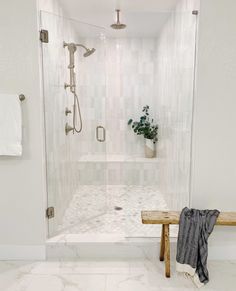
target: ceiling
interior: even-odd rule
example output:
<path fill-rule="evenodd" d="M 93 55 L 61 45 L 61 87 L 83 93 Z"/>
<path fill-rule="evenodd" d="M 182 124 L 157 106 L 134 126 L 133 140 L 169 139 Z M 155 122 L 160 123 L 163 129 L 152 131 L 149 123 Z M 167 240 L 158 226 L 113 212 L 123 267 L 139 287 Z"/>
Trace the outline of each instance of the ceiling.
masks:
<path fill-rule="evenodd" d="M 67 16 L 78 21 L 76 27 L 81 36 L 96 36 L 100 32 L 104 31 L 105 35 L 109 37 L 157 37 L 158 34 L 179 0 L 59 0 Z M 127 28 L 123 30 L 114 30 L 110 28 L 110 25 L 115 22 L 116 18 L 115 9 L 121 9 L 121 22 L 126 24 Z M 92 25 L 85 25 L 90 24 Z"/>

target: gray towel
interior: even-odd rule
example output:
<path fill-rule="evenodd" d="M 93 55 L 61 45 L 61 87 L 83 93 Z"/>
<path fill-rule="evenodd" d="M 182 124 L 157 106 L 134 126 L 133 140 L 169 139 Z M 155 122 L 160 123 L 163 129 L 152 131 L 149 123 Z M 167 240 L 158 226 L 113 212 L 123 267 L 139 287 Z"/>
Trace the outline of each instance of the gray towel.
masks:
<path fill-rule="evenodd" d="M 177 245 L 176 268 L 178 272 L 182 272 L 187 274 L 191 276 L 195 284 L 199 287 L 203 286 L 205 284 L 209 281 L 209 276 L 207 268 L 208 244 L 208 238 L 213 230 L 215 224 L 220 212 L 217 210 L 204 210 L 190 209 L 186 207 L 182 210 L 180 217 L 178 240 Z"/>

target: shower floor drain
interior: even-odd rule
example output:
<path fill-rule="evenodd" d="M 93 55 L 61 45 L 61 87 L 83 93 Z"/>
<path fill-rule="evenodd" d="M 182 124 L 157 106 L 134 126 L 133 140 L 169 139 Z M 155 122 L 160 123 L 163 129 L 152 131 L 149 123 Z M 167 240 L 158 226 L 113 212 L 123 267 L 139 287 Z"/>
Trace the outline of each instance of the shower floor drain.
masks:
<path fill-rule="evenodd" d="M 117 211 L 123 210 L 123 208 L 118 206 L 116 206 L 113 208 Z"/>

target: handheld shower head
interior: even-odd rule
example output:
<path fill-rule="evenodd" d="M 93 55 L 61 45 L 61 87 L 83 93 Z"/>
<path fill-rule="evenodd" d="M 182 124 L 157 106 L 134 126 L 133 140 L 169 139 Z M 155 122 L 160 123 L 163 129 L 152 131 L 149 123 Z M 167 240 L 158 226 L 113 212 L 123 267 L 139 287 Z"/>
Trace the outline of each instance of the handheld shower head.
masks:
<path fill-rule="evenodd" d="M 87 48 L 85 53 L 82 55 L 85 57 L 87 57 L 93 54 L 96 50 L 95 48 L 89 49 Z"/>
<path fill-rule="evenodd" d="M 70 53 L 70 54 L 74 59 L 74 54 L 77 49 L 77 47 L 81 47 L 85 49 L 87 51 L 82 55 L 85 57 L 87 57 L 94 53 L 97 50 L 94 48 L 90 49 L 85 46 L 81 44 L 69 43 L 64 42 L 63 45 L 64 49 L 66 47 L 68 47 L 68 49 Z"/>

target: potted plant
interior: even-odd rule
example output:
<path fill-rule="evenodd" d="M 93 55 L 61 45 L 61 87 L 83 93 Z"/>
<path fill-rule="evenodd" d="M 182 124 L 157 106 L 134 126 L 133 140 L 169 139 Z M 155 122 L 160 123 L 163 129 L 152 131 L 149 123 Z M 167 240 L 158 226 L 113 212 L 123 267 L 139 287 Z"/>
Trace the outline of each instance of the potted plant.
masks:
<path fill-rule="evenodd" d="M 155 147 L 156 143 L 158 140 L 158 125 L 153 123 L 154 122 L 153 118 L 150 118 L 149 113 L 149 106 L 147 105 L 145 106 L 144 106 L 142 111 L 143 115 L 141 116 L 139 121 L 133 121 L 133 119 L 129 119 L 128 124 L 132 126 L 133 131 L 138 135 L 143 135 L 145 140 L 145 157 L 150 158 L 151 158 L 155 157 L 156 153 Z"/>

